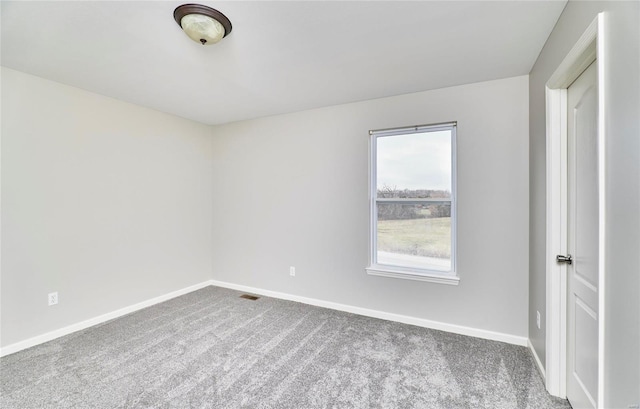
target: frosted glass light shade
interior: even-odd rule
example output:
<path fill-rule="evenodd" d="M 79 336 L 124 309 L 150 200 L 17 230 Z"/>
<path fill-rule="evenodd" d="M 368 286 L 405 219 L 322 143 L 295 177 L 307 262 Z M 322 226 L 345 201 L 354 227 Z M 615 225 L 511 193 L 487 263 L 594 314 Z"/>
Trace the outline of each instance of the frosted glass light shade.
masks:
<path fill-rule="evenodd" d="M 220 41 L 225 35 L 225 30 L 222 24 L 211 17 L 200 14 L 189 14 L 182 17 L 180 24 L 185 33 L 193 40 L 204 44 L 214 44 Z"/>
<path fill-rule="evenodd" d="M 232 25 L 229 19 L 222 13 L 210 7 L 197 4 L 183 4 L 175 9 L 173 15 L 176 22 L 191 39 L 204 45 L 213 44 L 218 42 L 232 31 Z"/>

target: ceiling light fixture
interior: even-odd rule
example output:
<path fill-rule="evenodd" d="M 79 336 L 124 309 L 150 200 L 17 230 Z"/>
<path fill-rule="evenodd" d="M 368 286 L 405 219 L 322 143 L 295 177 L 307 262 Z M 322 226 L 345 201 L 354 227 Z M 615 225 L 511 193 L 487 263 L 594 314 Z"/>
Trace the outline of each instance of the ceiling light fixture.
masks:
<path fill-rule="evenodd" d="M 204 45 L 213 44 L 217 43 L 231 32 L 232 28 L 231 22 L 225 15 L 218 11 L 207 6 L 196 4 L 185 4 L 178 7 L 174 10 L 174 19 L 178 24 L 191 39 Z"/>

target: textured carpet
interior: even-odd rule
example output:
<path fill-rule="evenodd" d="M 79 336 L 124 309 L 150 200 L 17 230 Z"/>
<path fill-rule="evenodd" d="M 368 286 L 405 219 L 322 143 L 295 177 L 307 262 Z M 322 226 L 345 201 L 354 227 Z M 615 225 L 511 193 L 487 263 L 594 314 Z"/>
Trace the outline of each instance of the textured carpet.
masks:
<path fill-rule="evenodd" d="M 527 348 L 437 331 L 264 297 L 254 301 L 239 298 L 239 292 L 213 287 L 203 289 L 109 322 L 0 359 L 0 407 L 7 408 L 419 408 L 536 408 L 571 408 L 566 401 L 552 398 L 547 394 Z"/>

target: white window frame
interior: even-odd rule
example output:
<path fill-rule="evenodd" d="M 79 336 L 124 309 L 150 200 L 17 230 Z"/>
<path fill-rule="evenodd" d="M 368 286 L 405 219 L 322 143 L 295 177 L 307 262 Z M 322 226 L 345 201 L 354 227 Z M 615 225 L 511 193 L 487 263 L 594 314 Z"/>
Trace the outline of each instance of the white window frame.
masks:
<path fill-rule="evenodd" d="M 369 143 L 370 148 L 369 171 L 370 236 L 370 249 L 369 266 L 365 269 L 369 275 L 415 280 L 454 285 L 458 285 L 459 281 L 456 268 L 456 256 L 457 208 L 456 203 L 457 199 L 456 188 L 456 134 L 457 122 L 441 123 L 397 128 L 374 130 L 369 131 L 370 138 Z M 429 198 L 423 199 L 377 199 L 377 138 L 382 137 L 430 132 L 444 131 L 448 129 L 451 133 L 451 200 L 433 199 Z M 379 202 L 400 202 L 408 204 L 431 203 L 451 203 L 451 271 L 413 268 L 394 265 L 377 264 L 377 207 Z"/>

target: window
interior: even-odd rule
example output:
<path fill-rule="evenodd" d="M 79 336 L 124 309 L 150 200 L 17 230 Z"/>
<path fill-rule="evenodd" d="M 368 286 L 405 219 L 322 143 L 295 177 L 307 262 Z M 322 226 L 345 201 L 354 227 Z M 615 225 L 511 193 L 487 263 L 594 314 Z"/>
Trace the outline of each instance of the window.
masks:
<path fill-rule="evenodd" d="M 457 284 L 458 280 L 455 271 L 455 149 L 456 123 L 431 125 L 370 131 L 371 163 L 370 175 L 371 207 L 371 261 L 367 270 L 369 274 Z"/>

